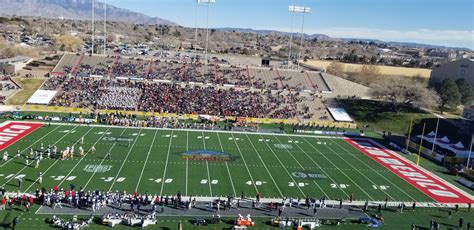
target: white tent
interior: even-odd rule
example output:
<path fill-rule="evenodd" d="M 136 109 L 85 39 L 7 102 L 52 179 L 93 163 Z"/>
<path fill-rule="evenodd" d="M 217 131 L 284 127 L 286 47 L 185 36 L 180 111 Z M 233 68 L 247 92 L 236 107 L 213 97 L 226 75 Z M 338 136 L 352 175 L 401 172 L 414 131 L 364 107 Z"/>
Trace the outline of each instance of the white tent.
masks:
<path fill-rule="evenodd" d="M 457 149 L 462 150 L 465 148 L 463 144 L 460 142 L 459 142 L 454 145 L 451 146 L 455 148 Z"/>
<path fill-rule="evenodd" d="M 426 137 L 433 138 L 436 136 L 436 133 L 433 131 L 432 131 L 426 135 L 428 136 Z"/>
<path fill-rule="evenodd" d="M 445 136 L 439 140 L 441 142 L 445 144 L 449 144 L 450 142 L 450 140 L 446 137 L 448 136 Z"/>

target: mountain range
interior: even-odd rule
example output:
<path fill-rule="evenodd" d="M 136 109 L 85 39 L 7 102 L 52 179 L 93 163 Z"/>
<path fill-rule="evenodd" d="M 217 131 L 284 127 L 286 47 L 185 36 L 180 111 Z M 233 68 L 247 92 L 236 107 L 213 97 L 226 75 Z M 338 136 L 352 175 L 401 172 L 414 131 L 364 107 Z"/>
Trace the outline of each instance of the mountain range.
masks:
<path fill-rule="evenodd" d="M 0 0 L 0 15 L 33 16 L 51 18 L 60 18 L 80 20 L 91 20 L 92 0 Z M 152 17 L 125 9 L 120 8 L 107 4 L 107 19 L 112 21 L 125 22 L 136 24 L 157 24 L 176 25 L 175 23 L 158 17 Z M 94 10 L 96 19 L 100 20 L 104 18 L 104 3 L 97 1 L 96 0 Z"/>
<path fill-rule="evenodd" d="M 8 15 L 41 17 L 52 18 L 60 18 L 80 20 L 91 20 L 92 0 L 0 0 L 0 15 Z M 176 23 L 157 17 L 151 17 L 147 15 L 107 4 L 107 16 L 108 20 L 136 24 L 145 24 L 152 25 L 159 24 L 176 26 Z M 405 42 L 389 42 L 372 39 L 344 38 L 333 38 L 324 34 L 305 34 L 306 39 L 311 39 L 339 41 L 361 41 L 379 43 L 384 43 L 389 45 L 402 46 L 417 48 L 445 48 L 442 46 Z M 284 32 L 272 30 L 259 30 L 247 28 L 214 28 L 221 31 L 230 31 L 263 34 L 275 33 L 289 36 L 289 32 Z M 103 20 L 104 16 L 104 3 L 96 0 L 94 10 L 96 20 Z M 456 48 L 462 50 L 470 50 L 463 48 Z"/>

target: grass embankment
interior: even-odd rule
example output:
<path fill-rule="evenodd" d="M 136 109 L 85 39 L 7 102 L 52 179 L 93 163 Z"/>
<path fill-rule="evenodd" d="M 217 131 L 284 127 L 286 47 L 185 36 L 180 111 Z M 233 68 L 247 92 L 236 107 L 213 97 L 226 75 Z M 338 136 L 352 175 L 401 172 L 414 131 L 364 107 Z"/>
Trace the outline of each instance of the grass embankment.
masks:
<path fill-rule="evenodd" d="M 7 101 L 7 105 L 22 105 L 26 103 L 27 101 L 34 93 L 43 83 L 46 80 L 43 78 L 12 78 L 15 82 L 17 84 L 21 87 L 21 90 L 10 97 Z"/>
<path fill-rule="evenodd" d="M 344 99 L 339 101 L 350 115 L 357 123 L 360 128 L 366 126 L 370 129 L 381 131 L 389 131 L 393 133 L 403 134 L 407 132 L 409 128 L 412 119 L 415 120 L 429 118 L 434 118 L 434 115 L 412 107 L 406 106 L 402 106 L 398 112 L 390 103 L 370 100 L 352 100 Z"/>

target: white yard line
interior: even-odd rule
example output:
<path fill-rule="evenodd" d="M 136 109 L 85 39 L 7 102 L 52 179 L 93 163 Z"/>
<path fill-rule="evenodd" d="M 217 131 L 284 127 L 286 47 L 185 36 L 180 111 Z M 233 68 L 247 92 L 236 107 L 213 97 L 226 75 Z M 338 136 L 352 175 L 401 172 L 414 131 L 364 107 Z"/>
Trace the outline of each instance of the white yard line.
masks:
<path fill-rule="evenodd" d="M 358 157 L 357 157 L 352 154 L 350 155 L 359 161 L 367 167 L 371 169 L 378 175 L 393 186 L 393 187 L 397 189 L 401 192 L 403 193 L 411 199 L 413 200 L 411 201 L 418 201 L 398 186 L 390 180 L 388 179 L 368 164 L 366 163 Z M 340 149 L 348 153 L 352 153 L 351 152 L 347 150 L 348 149 L 344 147 L 336 142 L 331 142 L 337 145 Z M 361 154 L 365 156 L 365 155 L 361 153 Z M 392 172 L 388 172 L 391 173 L 392 175 Z M 394 173 L 393 175 L 395 175 Z"/>
<path fill-rule="evenodd" d="M 247 164 L 240 148 L 238 144 L 236 143 L 235 143 L 239 153 L 240 153 L 241 156 L 248 173 L 253 185 L 254 185 L 255 190 L 258 194 L 258 188 L 257 188 L 254 180 L 251 174 Z M 235 140 L 235 137 L 233 133 L 231 133 L 233 139 Z"/>
<path fill-rule="evenodd" d="M 163 172 L 162 182 L 161 182 L 162 184 L 160 194 L 160 196 L 163 195 L 163 190 L 166 178 L 165 179 L 166 175 L 167 167 L 170 153 L 171 149 L 171 145 L 173 138 L 173 132 L 175 131 L 172 131 L 170 136 L 170 140 L 169 142 L 167 155 L 165 163 L 165 166 Z"/>
<path fill-rule="evenodd" d="M 366 174 L 362 172 L 357 168 L 355 167 L 343 157 L 341 155 L 337 154 L 338 153 L 331 148 L 329 147 L 326 148 L 328 149 L 336 155 L 343 161 L 357 172 L 363 177 L 371 183 L 373 184 L 371 185 L 378 185 L 373 180 L 368 177 L 367 176 Z M 378 190 L 376 191 L 380 191 L 383 193 L 392 200 L 396 200 L 391 195 L 384 190 Z"/>
<path fill-rule="evenodd" d="M 236 192 L 233 181 L 229 168 L 227 161 L 225 161 L 225 164 L 229 177 L 232 187 L 234 198 L 236 195 L 237 197 Z M 222 152 L 224 152 L 223 146 L 219 135 L 220 134 L 216 133 L 221 149 Z"/>
<path fill-rule="evenodd" d="M 188 191 L 188 165 L 189 159 L 186 158 L 186 167 L 185 184 L 185 194 L 187 197 Z M 189 133 L 190 132 L 186 131 L 186 151 L 189 151 Z"/>
<path fill-rule="evenodd" d="M 142 129 L 140 129 L 140 130 L 134 141 L 130 147 L 130 148 L 126 156 L 124 161 L 119 169 L 119 170 L 116 175 L 108 191 L 110 192 L 112 189 L 114 185 L 117 180 L 117 179 L 121 172 L 129 156 L 132 151 L 135 144 L 138 140 L 142 131 Z"/>
<path fill-rule="evenodd" d="M 57 127 L 47 133 L 40 138 L 36 141 L 30 145 L 20 152 L 20 154 L 24 152 L 29 149 L 41 140 L 48 136 L 50 134 L 54 131 L 63 126 L 57 126 Z M 0 166 L 1 169 L 4 165 L 5 165 L 11 161 L 15 159 L 15 157 L 11 157 L 11 158 Z M 15 154 L 13 155 L 16 155 L 16 151 Z M 24 138 L 27 136 L 23 137 Z"/>
<path fill-rule="evenodd" d="M 210 177 L 209 164 L 207 160 L 206 161 L 207 174 L 209 187 L 211 197 L 213 196 L 212 193 L 211 179 Z M 202 138 L 204 149 L 205 150 L 207 150 L 205 142 L 205 136 L 203 131 L 202 133 Z"/>
<path fill-rule="evenodd" d="M 43 172 L 42 173 L 44 177 L 50 169 L 54 166 L 60 161 L 62 160 L 59 158 L 51 165 Z M 24 193 L 28 191 L 29 189 L 35 185 L 38 180 L 38 177 L 25 191 L 24 189 Z M 91 128 L 84 134 L 83 134 L 81 138 L 87 135 L 89 135 L 87 134 L 95 128 Z M 80 140 L 79 138 L 79 140 L 75 142 L 72 146 L 73 148 Z"/>
<path fill-rule="evenodd" d="M 146 158 L 145 163 L 143 165 L 138 181 L 136 187 L 134 191 L 138 191 L 138 188 L 141 181 L 141 179 L 143 175 L 146 165 L 148 161 L 148 159 L 154 144 L 158 130 L 156 130 L 151 144 L 148 152 Z"/>
<path fill-rule="evenodd" d="M 317 162 L 298 145 L 294 140 L 290 138 L 295 145 L 318 167 L 333 183 L 337 184 L 329 175 L 329 174 L 322 169 Z M 327 199 L 331 199 L 331 197 L 313 180 L 313 182 L 323 193 Z M 349 196 L 342 188 L 338 188 L 348 197 Z M 283 144 L 276 136 L 275 137 L 281 145 L 282 144 Z M 286 149 L 289 154 L 293 156 L 289 150 L 287 149 Z M 294 157 L 293 157 L 294 159 L 296 158 Z"/>
<path fill-rule="evenodd" d="M 113 144 L 105 154 L 102 159 L 99 165 L 100 166 L 102 165 L 106 158 L 106 155 L 110 152 L 111 152 L 114 147 L 115 147 L 117 142 L 114 142 Z M 89 178 L 87 182 L 83 187 L 84 191 L 88 185 L 95 175 L 97 172 L 98 168 L 97 166 L 93 173 Z M 123 134 L 127 129 L 128 128 L 124 128 L 120 135 L 121 137 Z"/>
<path fill-rule="evenodd" d="M 1 187 L 3 187 L 10 181 L 16 177 L 24 170 L 29 167 L 29 166 L 35 162 L 36 161 L 32 161 L 32 162 L 29 163 L 31 164 L 26 165 L 19 171 L 13 176 L 2 185 Z M 67 133 L 55 142 L 52 144 L 54 145 L 58 143 L 65 137 L 72 132 L 68 132 L 70 133 Z M 75 127 L 72 129 L 73 131 L 76 127 Z M 76 126 L 78 127 L 80 126 Z"/>
<path fill-rule="evenodd" d="M 76 164 L 69 172 L 65 178 L 64 176 L 64 178 L 58 186 L 59 188 L 70 175 L 75 169 L 91 151 L 91 149 L 89 149 L 84 156 L 80 158 L 80 159 Z M 110 129 L 109 127 L 97 140 L 93 145 L 93 146 L 97 145 L 97 143 L 101 141 L 101 140 L 106 134 Z"/>
<path fill-rule="evenodd" d="M 366 191 L 358 184 L 354 181 L 353 181 L 351 177 L 350 177 L 345 173 L 330 160 L 317 148 L 309 142 L 304 138 L 302 139 L 306 142 L 316 151 L 322 156 L 330 163 L 336 168 L 357 187 L 364 193 L 366 194 L 369 199 L 374 200 L 367 191 Z"/>
<path fill-rule="evenodd" d="M 284 169 L 285 171 L 288 175 L 291 180 L 295 183 L 295 188 L 296 186 L 301 193 L 302 193 L 304 199 L 305 198 L 307 197 L 305 193 L 303 192 L 301 188 L 296 181 L 291 175 L 280 159 L 279 159 L 277 155 L 274 151 L 265 140 L 264 142 L 266 145 L 274 155 L 275 157 Z M 260 137 L 263 139 L 263 138 L 261 135 Z"/>
<path fill-rule="evenodd" d="M 262 158 L 260 154 L 255 147 L 251 139 L 247 134 L 246 136 L 250 143 L 253 148 L 257 154 L 258 158 L 259 158 L 271 179 L 278 191 L 281 197 L 283 198 L 284 196 L 275 180 L 269 170 Z M 234 138 L 234 143 L 235 141 L 237 145 L 237 143 L 235 139 Z"/>

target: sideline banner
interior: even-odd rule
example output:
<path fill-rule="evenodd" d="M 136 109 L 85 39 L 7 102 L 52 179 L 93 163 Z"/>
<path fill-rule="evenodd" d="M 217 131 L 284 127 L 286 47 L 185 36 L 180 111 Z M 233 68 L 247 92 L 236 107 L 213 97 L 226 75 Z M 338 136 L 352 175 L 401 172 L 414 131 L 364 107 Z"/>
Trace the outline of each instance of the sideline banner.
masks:
<path fill-rule="evenodd" d="M 448 184 L 433 176 L 429 173 L 410 162 L 402 158 L 395 153 L 387 149 L 380 144 L 370 139 L 350 138 L 345 138 L 344 140 L 351 145 L 407 182 L 437 202 L 444 203 L 456 203 L 458 204 L 473 203 L 474 201 Z"/>
<path fill-rule="evenodd" d="M 31 133 L 43 125 L 38 123 L 15 122 L 10 122 L 6 124 L 5 124 L 0 127 L 0 151 L 4 150 L 5 149 L 17 141 Z"/>

